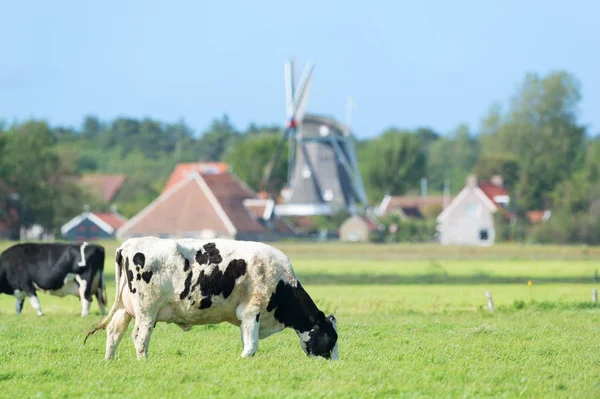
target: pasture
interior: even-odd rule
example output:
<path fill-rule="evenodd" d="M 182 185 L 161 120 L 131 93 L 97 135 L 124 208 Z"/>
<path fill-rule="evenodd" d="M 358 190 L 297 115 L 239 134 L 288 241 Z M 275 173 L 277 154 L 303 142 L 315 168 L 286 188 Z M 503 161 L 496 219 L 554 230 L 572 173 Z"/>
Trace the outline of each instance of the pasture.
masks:
<path fill-rule="evenodd" d="M 274 244 L 289 254 L 299 279 L 324 313 L 335 311 L 340 337 L 338 362 L 305 357 L 295 333 L 288 329 L 261 341 L 253 359 L 240 359 L 242 347 L 238 328 L 227 324 L 195 327 L 187 334 L 174 325 L 158 324 L 152 337 L 147 361 L 137 362 L 129 331 L 118 348 L 115 361 L 104 362 L 105 331 L 99 331 L 83 345 L 85 334 L 101 317 L 95 300 L 88 318 L 80 318 L 77 298 L 57 298 L 39 293 L 45 316 L 40 319 L 27 301 L 20 317 L 14 315 L 14 298 L 0 294 L 0 397 L 177 397 L 433 397 L 596 397 L 600 395 L 600 307 L 590 301 L 592 289 L 600 287 L 595 274 L 600 265 L 600 248 L 577 247 L 532 247 L 500 244 L 491 248 L 442 248 L 431 245 Z M 103 242 L 107 249 L 108 298 L 110 307 L 114 298 L 114 252 L 117 242 Z M 485 290 L 491 291 L 496 309 L 492 315 L 487 309 Z"/>

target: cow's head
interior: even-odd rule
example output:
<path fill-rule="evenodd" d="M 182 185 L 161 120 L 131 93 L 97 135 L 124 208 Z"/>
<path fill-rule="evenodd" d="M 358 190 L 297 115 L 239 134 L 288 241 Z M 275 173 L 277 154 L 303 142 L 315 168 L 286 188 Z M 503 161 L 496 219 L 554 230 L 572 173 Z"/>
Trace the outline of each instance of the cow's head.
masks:
<path fill-rule="evenodd" d="M 302 348 L 308 356 L 319 356 L 336 361 L 338 357 L 338 337 L 336 325 L 336 320 L 333 314 L 327 317 L 320 311 L 318 321 L 311 330 L 298 334 L 300 338 Z"/>

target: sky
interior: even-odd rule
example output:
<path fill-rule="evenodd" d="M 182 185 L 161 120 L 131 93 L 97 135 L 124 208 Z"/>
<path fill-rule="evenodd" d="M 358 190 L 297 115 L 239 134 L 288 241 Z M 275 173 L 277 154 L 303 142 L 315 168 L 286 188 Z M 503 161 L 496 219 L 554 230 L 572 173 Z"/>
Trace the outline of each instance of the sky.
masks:
<path fill-rule="evenodd" d="M 389 127 L 407 128 L 429 127 L 445 135 L 464 122 L 475 132 L 494 102 L 507 103 L 529 71 L 543 75 L 560 68 L 574 74 L 581 82 L 580 122 L 589 126 L 591 134 L 600 131 L 600 22 L 600 1 L 517 0 L 455 1 L 266 1 L 112 1 L 92 2 L 55 0 L 50 2 L 24 0 L 0 3 L 0 119 L 10 122 L 29 118 L 46 119 L 50 124 L 79 128 L 86 114 L 108 121 L 117 117 L 154 118 L 168 123 L 183 120 L 199 134 L 216 118 L 226 114 L 239 130 L 251 124 L 285 124 L 284 62 L 294 56 L 299 72 L 309 59 L 315 64 L 313 84 L 308 104 L 308 112 L 333 116 L 344 122 L 347 96 L 351 95 L 357 105 L 352 112 L 352 128 L 359 138 L 373 137 Z"/>

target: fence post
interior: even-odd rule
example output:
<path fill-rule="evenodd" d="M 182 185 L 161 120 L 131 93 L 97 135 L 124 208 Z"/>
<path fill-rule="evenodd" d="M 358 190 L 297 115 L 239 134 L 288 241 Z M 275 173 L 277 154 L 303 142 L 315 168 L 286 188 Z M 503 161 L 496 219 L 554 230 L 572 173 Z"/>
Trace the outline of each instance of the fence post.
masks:
<path fill-rule="evenodd" d="M 598 299 L 598 294 L 597 289 L 593 289 L 592 292 L 592 301 L 593 303 L 597 303 Z"/>
<path fill-rule="evenodd" d="M 489 311 L 493 313 L 494 311 L 494 307 L 491 293 L 490 291 L 486 291 L 485 296 L 486 294 L 488 305 Z"/>

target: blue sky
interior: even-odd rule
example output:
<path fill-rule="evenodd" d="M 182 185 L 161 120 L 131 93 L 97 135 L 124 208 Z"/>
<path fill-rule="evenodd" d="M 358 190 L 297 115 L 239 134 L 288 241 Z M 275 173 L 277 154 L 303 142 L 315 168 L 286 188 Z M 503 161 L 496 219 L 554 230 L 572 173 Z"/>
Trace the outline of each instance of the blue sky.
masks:
<path fill-rule="evenodd" d="M 299 70 L 309 58 L 315 62 L 314 80 L 308 111 L 331 115 L 343 120 L 346 96 L 351 94 L 358 105 L 353 114 L 353 127 L 359 137 L 372 137 L 391 125 L 407 129 L 426 125 L 445 134 L 465 122 L 475 131 L 494 100 L 506 103 L 528 71 L 544 74 L 555 69 L 565 69 L 575 74 L 582 82 L 581 122 L 590 125 L 592 134 L 600 131 L 600 22 L 600 1 L 505 0 L 471 1 L 299 1 L 113 1 L 93 2 L 55 0 L 50 2 L 33 1 L 3 2 L 0 9 L 0 117 L 10 122 L 31 117 L 47 119 L 52 125 L 80 126 L 85 115 L 92 114 L 106 121 L 117 116 L 152 117 L 171 123 L 183 118 L 197 133 L 205 129 L 213 118 L 227 113 L 238 128 L 245 128 L 249 123 L 284 124 L 285 115 L 283 62 L 294 55 Z"/>

